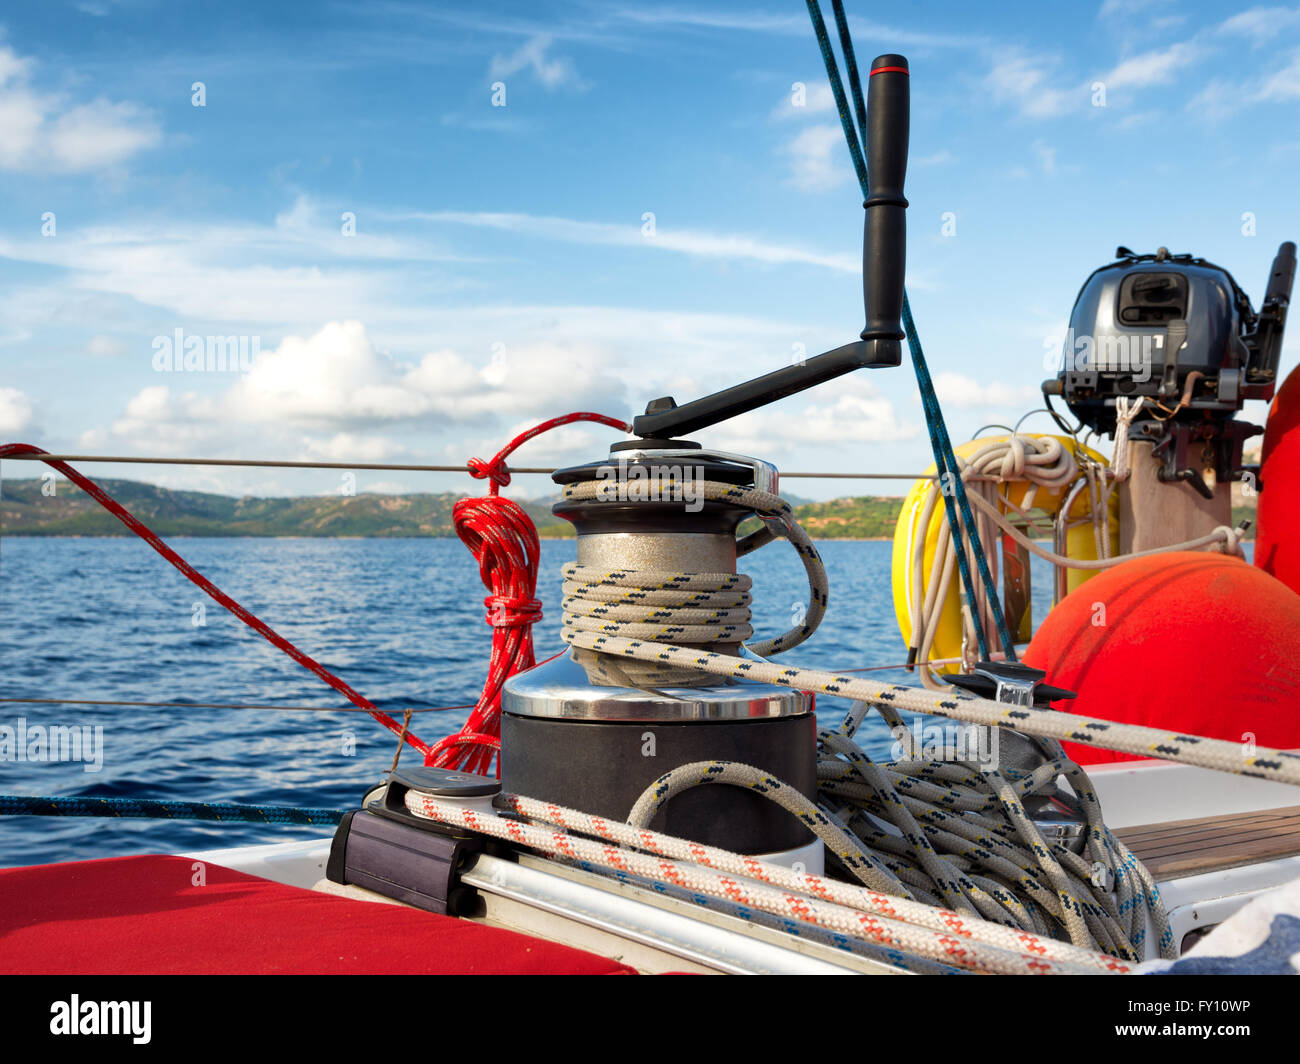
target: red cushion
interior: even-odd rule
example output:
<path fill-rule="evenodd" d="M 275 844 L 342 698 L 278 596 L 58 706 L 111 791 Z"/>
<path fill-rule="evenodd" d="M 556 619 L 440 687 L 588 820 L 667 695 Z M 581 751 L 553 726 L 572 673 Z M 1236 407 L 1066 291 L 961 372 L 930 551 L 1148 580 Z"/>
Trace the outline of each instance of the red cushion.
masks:
<path fill-rule="evenodd" d="M 1261 466 L 1262 489 L 1258 497 L 1255 564 L 1300 593 L 1300 366 L 1289 375 L 1274 399 L 1269 412 L 1262 449 Z"/>
<path fill-rule="evenodd" d="M 1075 590 L 1050 612 L 1024 655 L 1025 663 L 1047 670 L 1049 682 L 1079 693 L 1077 699 L 1056 704 L 1063 710 L 1113 721 L 1145 725 L 1239 742 L 1249 732 L 1257 745 L 1288 749 L 1300 747 L 1300 597 L 1279 581 L 1238 559 L 1212 553 L 1179 552 L 1132 560 L 1105 571 Z M 1132 760 L 1135 756 L 1078 744 L 1066 744 L 1067 753 L 1081 763 Z"/>
<path fill-rule="evenodd" d="M 604 957 L 503 930 L 394 905 L 370 903 L 287 886 L 205 863 L 206 886 L 194 886 L 194 861 L 175 856 L 141 856 L 0 870 L 0 972 L 31 974 L 506 974 L 634 974 L 633 970 Z"/>

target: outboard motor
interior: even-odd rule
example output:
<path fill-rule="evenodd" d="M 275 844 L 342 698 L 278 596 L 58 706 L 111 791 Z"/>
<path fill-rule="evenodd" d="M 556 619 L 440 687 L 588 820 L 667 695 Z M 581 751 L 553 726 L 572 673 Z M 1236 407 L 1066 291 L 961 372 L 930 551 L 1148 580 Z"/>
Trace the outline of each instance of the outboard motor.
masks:
<path fill-rule="evenodd" d="M 1119 400 L 1143 400 L 1129 430 L 1129 438 L 1152 442 L 1160 482 L 1186 482 L 1206 499 L 1214 498 L 1217 484 L 1259 474 L 1242 466 L 1242 443 L 1263 429 L 1235 418 L 1247 399 L 1269 400 L 1273 394 L 1286 314 L 1295 273 L 1296 245 L 1286 241 L 1277 251 L 1260 311 L 1254 311 L 1248 298 L 1226 269 L 1188 254 L 1171 255 L 1166 248 L 1142 256 L 1120 246 L 1116 261 L 1095 271 L 1085 282 L 1074 304 L 1058 376 L 1043 382 L 1044 397 L 1061 396 L 1077 419 L 1099 434 L 1115 433 Z"/>

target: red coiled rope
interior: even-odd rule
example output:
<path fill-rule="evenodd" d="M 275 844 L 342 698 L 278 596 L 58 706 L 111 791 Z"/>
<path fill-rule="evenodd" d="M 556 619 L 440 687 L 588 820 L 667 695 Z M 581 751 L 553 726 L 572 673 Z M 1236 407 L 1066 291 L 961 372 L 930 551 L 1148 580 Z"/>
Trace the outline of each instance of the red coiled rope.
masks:
<path fill-rule="evenodd" d="M 511 478 L 504 459 L 527 441 L 556 427 L 579 421 L 592 421 L 630 432 L 631 426 L 619 420 L 595 413 L 579 412 L 551 419 L 514 438 L 489 463 L 473 457 L 467 465 L 472 477 L 489 480 L 489 496 L 459 500 L 452 511 L 456 531 L 479 563 L 481 579 L 491 593 L 484 600 L 488 624 L 493 627 L 493 642 L 488 674 L 478 702 L 460 733 L 439 741 L 425 757 L 425 764 L 488 775 L 500 748 L 500 694 L 506 678 L 535 666 L 531 626 L 542 619 L 541 602 L 535 596 L 540 546 L 534 523 L 518 505 L 498 494 L 499 487 L 509 485 Z"/>
<path fill-rule="evenodd" d="M 517 504 L 498 495 L 498 488 L 511 482 L 505 459 L 522 444 L 553 428 L 579 421 L 590 421 L 631 432 L 631 426 L 613 417 L 582 411 L 548 420 L 516 437 L 488 463 L 473 457 L 467 465 L 472 477 L 490 480 L 489 497 L 458 500 L 452 513 L 456 531 L 479 562 L 481 579 L 492 593 L 484 599 L 494 634 L 487 678 L 480 699 L 460 732 L 430 747 L 204 577 L 99 486 L 61 460 L 41 458 L 92 497 L 212 599 L 425 756 L 425 764 L 457 768 L 486 775 L 500 746 L 500 690 L 506 678 L 535 664 L 530 626 L 542 618 L 541 603 L 535 596 L 540 545 L 533 522 Z M 32 444 L 0 445 L 0 459 L 21 454 L 43 456 L 49 453 Z"/>

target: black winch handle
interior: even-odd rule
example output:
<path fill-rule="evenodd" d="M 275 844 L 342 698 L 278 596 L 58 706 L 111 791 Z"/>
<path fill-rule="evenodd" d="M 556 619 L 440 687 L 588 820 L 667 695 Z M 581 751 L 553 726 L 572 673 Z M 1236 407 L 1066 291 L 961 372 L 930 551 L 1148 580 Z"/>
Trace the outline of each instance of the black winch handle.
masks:
<path fill-rule="evenodd" d="M 897 366 L 901 363 L 903 331 L 901 320 L 904 292 L 906 233 L 904 185 L 909 142 L 910 76 L 907 61 L 902 55 L 886 54 L 874 59 L 868 80 L 867 101 L 866 160 L 870 192 L 864 204 L 863 283 L 866 325 L 860 336 L 868 344 L 867 364 Z"/>
<path fill-rule="evenodd" d="M 901 351 L 906 236 L 903 191 L 909 135 L 910 88 L 907 59 L 891 53 L 874 59 L 869 76 L 866 151 L 870 189 L 865 208 L 863 259 L 866 324 L 860 340 L 817 355 L 801 362 L 677 407 L 672 397 L 654 398 L 633 422 L 633 434 L 657 443 L 670 441 L 864 367 L 899 366 Z"/>

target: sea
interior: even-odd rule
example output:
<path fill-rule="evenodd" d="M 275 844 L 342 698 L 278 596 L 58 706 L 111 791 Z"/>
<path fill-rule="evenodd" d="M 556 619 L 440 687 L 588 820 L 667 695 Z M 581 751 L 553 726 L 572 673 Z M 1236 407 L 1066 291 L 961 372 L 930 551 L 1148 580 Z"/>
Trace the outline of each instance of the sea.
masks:
<path fill-rule="evenodd" d="M 345 809 L 354 807 L 392 764 L 397 739 L 363 712 L 325 712 L 347 701 L 196 589 L 142 541 L 132 538 L 3 537 L 0 541 L 0 725 L 18 729 L 78 728 L 87 739 L 79 761 L 0 761 L 0 794 L 118 797 Z M 478 566 L 462 542 L 453 539 L 175 538 L 171 547 L 228 594 L 387 712 L 473 703 L 484 680 L 491 642 Z M 329 827 L 21 815 L 0 817 L 0 867 L 146 853 L 174 853 L 330 835 Z M 830 581 L 830 610 L 814 637 L 779 660 L 815 668 L 842 669 L 900 665 L 907 657 L 891 604 L 889 542 L 831 540 L 819 544 Z M 789 545 L 777 541 L 740 562 L 755 581 L 755 627 L 760 638 L 789 628 L 807 598 L 805 574 Z M 576 554 L 573 540 L 543 541 L 538 588 L 546 616 L 533 628 L 538 661 L 560 650 L 560 568 Z M 458 731 L 469 710 L 416 713 L 411 730 L 428 742 Z M 872 756 L 885 756 L 894 741 L 879 718 L 869 718 L 857 738 Z M 1051 601 L 1050 569 L 1033 559 L 1034 620 L 1044 617 Z M 838 724 L 850 703 L 819 697 L 819 721 Z M 184 703 L 182 708 L 81 705 L 79 701 Z M 320 710 L 200 708 L 194 704 L 316 707 Z M 868 674 L 892 682 L 916 682 L 901 667 Z"/>

